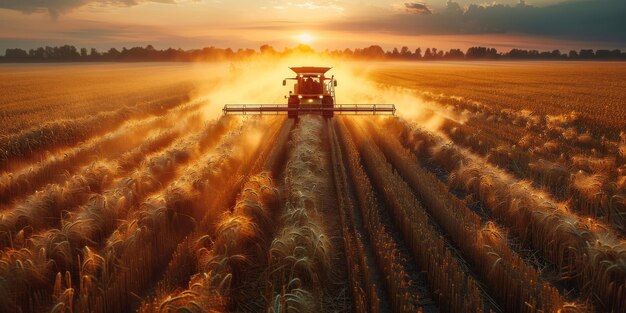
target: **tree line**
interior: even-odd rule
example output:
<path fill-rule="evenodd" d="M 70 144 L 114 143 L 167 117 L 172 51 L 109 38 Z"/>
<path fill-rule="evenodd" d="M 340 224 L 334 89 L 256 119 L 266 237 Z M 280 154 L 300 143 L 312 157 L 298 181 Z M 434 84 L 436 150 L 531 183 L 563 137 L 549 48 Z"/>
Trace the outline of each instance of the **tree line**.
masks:
<path fill-rule="evenodd" d="M 603 50 L 583 49 L 578 51 L 572 50 L 566 53 L 559 50 L 546 51 L 515 49 L 505 52 L 499 52 L 496 48 L 480 47 L 472 47 L 464 51 L 460 49 L 440 50 L 436 48 L 417 49 L 411 50 L 407 46 L 386 51 L 380 46 L 374 45 L 364 48 L 337 50 L 325 50 L 321 52 L 316 52 L 309 46 L 303 45 L 278 51 L 269 45 L 262 45 L 258 50 L 252 49 L 239 49 L 208 47 L 200 49 L 183 50 L 170 48 L 159 50 L 150 45 L 143 47 L 124 48 L 120 50 L 114 48 L 101 52 L 94 48 L 77 48 L 71 45 L 64 45 L 52 47 L 48 46 L 27 50 L 17 48 L 13 49 L 6 49 L 4 56 L 0 56 L 0 62 L 82 62 L 129 61 L 133 62 L 146 61 L 213 61 L 238 60 L 260 55 L 285 56 L 298 53 L 317 53 L 329 56 L 348 59 L 377 60 L 520 60 L 626 60 L 626 52 L 617 49 L 613 50 Z"/>

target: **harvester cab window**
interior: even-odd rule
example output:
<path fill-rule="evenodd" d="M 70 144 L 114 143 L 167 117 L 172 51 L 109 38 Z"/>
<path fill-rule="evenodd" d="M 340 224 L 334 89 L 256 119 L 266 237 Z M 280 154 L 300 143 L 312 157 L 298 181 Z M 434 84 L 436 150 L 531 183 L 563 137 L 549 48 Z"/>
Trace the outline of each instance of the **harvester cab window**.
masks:
<path fill-rule="evenodd" d="M 307 76 L 301 80 L 300 91 L 301 94 L 321 94 L 322 92 L 322 85 L 321 78 L 316 76 Z"/>
<path fill-rule="evenodd" d="M 311 93 L 311 91 L 313 88 L 314 82 L 313 84 L 313 80 L 310 76 L 308 77 L 307 77 L 305 85 L 306 93 Z"/>

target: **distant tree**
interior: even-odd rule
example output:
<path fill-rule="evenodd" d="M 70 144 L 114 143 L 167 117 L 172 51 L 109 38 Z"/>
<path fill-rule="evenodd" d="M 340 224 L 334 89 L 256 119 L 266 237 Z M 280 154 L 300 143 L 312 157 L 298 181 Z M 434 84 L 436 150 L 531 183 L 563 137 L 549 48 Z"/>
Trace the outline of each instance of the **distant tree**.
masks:
<path fill-rule="evenodd" d="M 422 52 L 421 48 L 417 48 L 414 53 L 413 55 L 415 59 L 421 59 L 422 57 Z"/>
<path fill-rule="evenodd" d="M 363 57 L 371 59 L 381 59 L 385 57 L 385 53 L 381 46 L 376 45 L 372 45 L 372 46 L 365 48 L 360 52 L 362 53 L 361 57 Z M 356 56 L 356 51 L 355 54 Z"/>
<path fill-rule="evenodd" d="M 400 53 L 398 49 L 394 47 L 393 52 L 392 50 L 391 56 L 394 58 L 398 58 L 400 55 Z"/>
<path fill-rule="evenodd" d="M 617 49 L 615 49 L 611 51 L 611 54 L 612 58 L 621 58 L 622 54 L 621 50 Z"/>
<path fill-rule="evenodd" d="M 37 60 L 46 60 L 48 57 L 47 53 L 46 55 L 46 50 L 42 47 L 40 47 L 36 49 L 30 49 L 29 51 L 29 55 L 32 59 Z"/>
<path fill-rule="evenodd" d="M 81 56 L 76 48 L 76 47 L 69 45 L 64 45 L 54 49 L 56 50 L 55 57 L 63 61 L 75 60 L 79 58 Z"/>
<path fill-rule="evenodd" d="M 235 54 L 235 58 L 239 59 L 243 59 L 247 57 L 253 56 L 256 52 L 254 49 L 238 49 L 236 53 Z M 311 47 L 307 46 L 305 46 L 309 48 L 307 49 L 303 47 L 300 47 L 301 51 L 304 52 L 308 53 L 312 51 L 313 51 Z"/>
<path fill-rule="evenodd" d="M 590 49 L 584 50 L 585 49 L 581 50 L 580 51 L 579 55 L 581 59 L 590 59 L 595 57 L 595 54 L 593 50 Z"/>
<path fill-rule="evenodd" d="M 8 59 L 16 59 L 14 60 L 27 59 L 28 57 L 28 53 L 24 50 L 17 48 L 15 49 L 6 49 L 5 52 L 5 58 Z"/>
<path fill-rule="evenodd" d="M 544 51 L 540 53 L 540 58 L 543 59 L 551 59 L 552 57 L 552 53 L 547 51 Z"/>
<path fill-rule="evenodd" d="M 499 55 L 496 49 L 495 48 L 477 47 L 472 47 L 468 49 L 466 53 L 466 57 L 470 59 L 494 59 L 498 57 Z"/>
<path fill-rule="evenodd" d="M 563 57 L 565 56 L 561 54 L 560 50 L 556 49 L 551 52 L 551 57 L 555 59 L 558 59 Z"/>
<path fill-rule="evenodd" d="M 92 47 L 89 52 L 86 47 L 78 49 L 70 45 L 57 46 L 53 47 L 49 46 L 26 50 L 20 49 L 6 49 L 5 56 L 0 56 L 0 61 L 8 62 L 59 61 L 93 61 L 97 60 L 108 61 L 199 61 L 207 60 L 223 61 L 243 59 L 256 55 L 270 53 L 277 56 L 286 56 L 295 52 L 316 53 L 310 46 L 300 45 L 294 48 L 286 48 L 282 51 L 276 51 L 272 46 L 265 44 L 256 51 L 252 49 L 239 49 L 235 52 L 230 48 L 207 47 L 200 49 L 187 50 L 170 48 L 162 50 L 158 50 L 151 45 L 141 47 L 123 48 L 122 51 L 112 48 L 102 54 Z M 364 59 L 391 59 L 416 60 L 423 59 L 427 60 L 442 59 L 496 59 L 500 58 L 515 59 L 543 59 L 558 60 L 569 59 L 574 60 L 579 59 L 626 60 L 626 54 L 620 50 L 599 49 L 599 50 L 584 49 L 579 52 L 573 50 L 563 54 L 560 50 L 545 51 L 513 49 L 505 53 L 499 53 L 495 48 L 481 47 L 471 47 L 465 53 L 459 49 L 452 49 L 445 51 L 434 48 L 427 48 L 423 55 L 421 48 L 416 48 L 413 53 L 407 46 L 386 51 L 377 44 L 364 48 L 337 50 L 326 50 L 317 53 L 330 57 Z"/>
<path fill-rule="evenodd" d="M 57 48 L 53 48 L 49 46 L 47 46 L 43 49 L 45 50 L 44 54 L 46 59 L 49 58 L 54 58 L 55 56 L 55 49 Z"/>
<path fill-rule="evenodd" d="M 230 48 L 226 48 L 223 52 L 223 56 L 227 59 L 232 58 L 234 54 L 233 50 Z"/>
<path fill-rule="evenodd" d="M 270 45 L 266 44 L 265 44 L 259 48 L 259 51 L 263 54 L 272 54 L 272 55 L 276 53 L 275 49 Z"/>
<path fill-rule="evenodd" d="M 311 46 L 303 44 L 299 44 L 294 50 L 299 52 L 302 53 L 313 53 L 315 52 L 313 48 Z"/>
<path fill-rule="evenodd" d="M 452 49 L 446 53 L 444 57 L 450 59 L 463 59 L 465 55 L 460 49 Z"/>
<path fill-rule="evenodd" d="M 614 50 L 597 50 L 595 53 L 595 57 L 598 59 L 617 59 L 621 57 L 621 50 L 616 50 L 618 49 Z"/>
<path fill-rule="evenodd" d="M 403 46 L 400 51 L 401 56 L 405 59 L 410 59 L 412 57 L 412 53 L 411 52 L 407 46 Z"/>
<path fill-rule="evenodd" d="M 118 59 L 121 53 L 115 48 L 112 48 L 108 50 L 109 51 L 105 53 L 105 57 L 108 59 L 114 60 Z"/>
<path fill-rule="evenodd" d="M 424 59 L 432 59 L 433 55 L 430 48 L 427 48 L 424 54 Z"/>
<path fill-rule="evenodd" d="M 514 59 L 524 59 L 529 58 L 529 52 L 526 50 L 517 49 L 513 49 L 504 55 L 506 56 L 506 57 Z"/>

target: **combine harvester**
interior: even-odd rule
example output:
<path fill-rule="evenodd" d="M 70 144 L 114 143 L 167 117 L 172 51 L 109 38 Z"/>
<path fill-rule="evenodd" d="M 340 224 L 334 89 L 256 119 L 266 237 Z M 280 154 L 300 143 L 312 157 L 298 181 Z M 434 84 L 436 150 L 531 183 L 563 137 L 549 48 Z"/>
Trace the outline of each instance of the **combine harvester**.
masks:
<path fill-rule="evenodd" d="M 284 97 L 288 99 L 287 104 L 226 104 L 223 109 L 225 115 L 270 114 L 286 114 L 290 118 L 298 118 L 299 115 L 306 114 L 319 114 L 326 118 L 331 118 L 336 114 L 347 114 L 356 115 L 360 114 L 375 115 L 394 115 L 396 110 L 394 104 L 336 104 L 335 89 L 337 82 L 332 75 L 329 79 L 325 74 L 332 68 L 328 67 L 290 67 L 290 69 L 296 73 L 296 77 L 283 79 L 283 86 L 287 85 L 287 80 L 295 80 L 294 90 L 289 92 L 289 96 Z"/>

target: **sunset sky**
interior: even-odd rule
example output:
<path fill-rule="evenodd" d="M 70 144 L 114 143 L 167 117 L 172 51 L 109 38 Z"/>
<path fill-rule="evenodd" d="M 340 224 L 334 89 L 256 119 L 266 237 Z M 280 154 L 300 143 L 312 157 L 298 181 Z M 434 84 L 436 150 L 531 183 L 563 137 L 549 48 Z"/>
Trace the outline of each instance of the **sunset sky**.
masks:
<path fill-rule="evenodd" d="M 174 47 L 188 49 L 210 46 L 240 48 L 257 48 L 266 42 L 279 49 L 307 42 L 316 49 L 352 48 L 378 44 L 387 49 L 404 45 L 414 48 L 436 47 L 441 49 L 464 48 L 475 45 L 485 45 L 507 50 L 514 48 L 539 49 L 626 48 L 626 0 L 527 0 L 524 4 L 517 0 L 486 1 L 480 0 L 426 0 L 422 2 L 393 1 L 323 0 L 268 0 L 264 1 L 186 0 L 0 0 L 0 55 L 9 47 L 30 48 L 48 45 L 72 44 L 78 47 L 117 48 L 151 44 L 158 48 Z"/>

